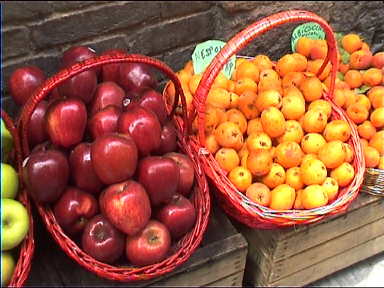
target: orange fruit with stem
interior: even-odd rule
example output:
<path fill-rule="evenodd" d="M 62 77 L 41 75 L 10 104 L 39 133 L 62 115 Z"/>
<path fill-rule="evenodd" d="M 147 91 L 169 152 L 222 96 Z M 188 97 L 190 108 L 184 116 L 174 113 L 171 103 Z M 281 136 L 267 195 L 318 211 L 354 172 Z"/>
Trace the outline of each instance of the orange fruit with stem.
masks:
<path fill-rule="evenodd" d="M 303 128 L 305 132 L 310 133 L 322 133 L 325 128 L 327 124 L 327 116 L 323 111 L 314 109 L 312 110 L 308 110 L 304 115 L 303 124 Z"/>
<path fill-rule="evenodd" d="M 243 133 L 244 134 L 247 130 L 247 120 L 243 113 L 240 111 L 236 109 L 230 109 L 225 112 L 227 117 L 227 121 L 235 123 L 240 129 L 241 133 Z"/>
<path fill-rule="evenodd" d="M 260 55 L 256 55 L 251 61 L 258 67 L 259 71 L 262 71 L 268 69 L 272 69 L 273 65 L 273 64 L 269 57 L 266 55 L 258 54 Z"/>
<path fill-rule="evenodd" d="M 327 205 L 328 201 L 328 195 L 323 186 L 319 185 L 309 185 L 302 191 L 301 196 L 301 201 L 304 208 L 305 209 L 312 209 L 320 207 Z"/>
<path fill-rule="evenodd" d="M 327 194 L 328 198 L 328 203 L 330 203 L 337 198 L 339 190 L 339 188 L 338 184 L 336 180 L 330 177 L 327 177 L 323 183 L 322 186 Z"/>
<path fill-rule="evenodd" d="M 321 147 L 325 145 L 326 141 L 322 135 L 317 133 L 308 133 L 302 138 L 301 143 L 301 147 L 305 154 L 317 154 Z"/>
<path fill-rule="evenodd" d="M 249 153 L 247 160 L 247 168 L 249 169 L 253 176 L 262 176 L 268 174 L 271 169 L 272 165 L 272 158 L 270 153 L 265 149 L 259 149 L 253 151 Z"/>
<path fill-rule="evenodd" d="M 347 143 L 344 143 L 345 149 L 346 149 L 346 153 L 345 160 L 343 161 L 350 163 L 353 161 L 354 157 L 354 152 L 351 145 Z"/>
<path fill-rule="evenodd" d="M 240 150 L 242 148 L 243 144 L 243 134 L 242 134 L 240 129 L 236 124 L 232 122 L 227 121 L 222 123 L 215 129 L 214 133 L 217 143 L 222 147 L 228 148 L 232 148 L 236 150 Z"/>
<path fill-rule="evenodd" d="M 235 83 L 235 88 L 234 92 L 238 95 L 240 95 L 244 93 L 246 91 L 250 91 L 257 92 L 258 87 L 256 82 L 250 78 L 240 78 L 242 79 L 238 79 Z"/>
<path fill-rule="evenodd" d="M 298 119 L 305 114 L 305 101 L 301 98 L 292 94 L 288 94 L 288 96 L 284 97 L 282 100 L 282 106 L 281 111 L 286 119 L 289 120 L 296 120 Z"/>
<path fill-rule="evenodd" d="M 271 197 L 271 192 L 270 190 L 265 184 L 261 183 L 253 183 L 247 188 L 246 192 L 246 196 L 252 201 L 260 205 L 267 207 L 270 205 Z"/>
<path fill-rule="evenodd" d="M 272 146 L 272 141 L 271 139 L 266 133 L 262 132 L 256 132 L 254 133 L 249 135 L 246 140 L 247 150 L 251 152 L 256 150 L 263 149 L 269 150 Z"/>
<path fill-rule="evenodd" d="M 256 108 L 261 112 L 267 108 L 272 106 L 278 108 L 280 108 L 282 104 L 282 97 L 280 93 L 278 91 L 274 90 L 267 90 L 259 93 L 256 98 Z"/>
<path fill-rule="evenodd" d="M 348 117 L 356 124 L 360 124 L 367 120 L 369 115 L 369 113 L 367 109 L 363 106 L 356 103 L 354 103 L 348 107 L 346 112 L 347 112 Z"/>
<path fill-rule="evenodd" d="M 365 164 L 367 168 L 373 168 L 377 166 L 378 166 L 380 159 L 380 155 L 378 151 L 374 148 L 370 146 L 366 146 L 368 147 L 364 147 L 363 152 L 364 152 Z"/>
<path fill-rule="evenodd" d="M 330 122 L 329 122 L 325 128 L 323 134 L 328 143 L 329 142 L 335 140 L 339 140 L 343 142 L 345 142 L 349 140 L 351 133 L 351 129 L 346 121 L 342 120 L 334 120 Z"/>
<path fill-rule="evenodd" d="M 256 106 L 257 94 L 253 91 L 246 90 L 243 94 L 241 94 L 238 100 L 238 108 L 244 115 L 248 120 L 253 119 L 259 116 L 260 113 Z"/>
<path fill-rule="evenodd" d="M 242 192 L 245 192 L 247 189 L 252 183 L 252 177 L 251 173 L 247 168 L 241 167 L 235 167 L 229 174 L 228 178 L 237 189 Z"/>
<path fill-rule="evenodd" d="M 301 126 L 299 122 L 294 120 L 289 120 L 287 121 L 286 122 L 286 129 L 284 133 L 284 134 L 277 138 L 278 143 L 280 143 L 292 141 L 297 143 L 300 144 L 302 139 L 304 135 L 304 133 Z"/>
<path fill-rule="evenodd" d="M 380 107 L 384 107 L 384 86 L 375 86 L 370 89 L 367 94 L 369 99 L 371 103 L 373 108 L 375 109 Z"/>
<path fill-rule="evenodd" d="M 286 172 L 286 177 L 285 184 L 287 184 L 294 188 L 295 190 L 299 190 L 303 188 L 304 187 L 304 183 L 302 181 L 300 173 L 300 167 L 290 167 Z"/>
<path fill-rule="evenodd" d="M 321 81 L 316 77 L 310 77 L 303 80 L 299 88 L 303 94 L 306 101 L 311 102 L 322 98 L 323 88 Z"/>
<path fill-rule="evenodd" d="M 292 209 L 295 201 L 296 194 L 295 189 L 286 184 L 281 184 L 273 189 L 271 192 L 271 197 L 270 208 L 276 210 L 288 210 Z"/>
<path fill-rule="evenodd" d="M 326 167 L 322 161 L 318 159 L 311 159 L 301 163 L 300 168 L 300 173 L 302 182 L 306 185 L 320 184 L 321 185 L 323 183 L 327 176 L 327 171 Z"/>
<path fill-rule="evenodd" d="M 346 149 L 342 141 L 338 140 L 336 140 L 327 143 L 320 148 L 318 152 L 318 158 L 324 163 L 327 168 L 331 169 L 335 168 L 339 166 L 345 161 L 346 155 Z"/>
<path fill-rule="evenodd" d="M 380 156 L 384 156 L 384 130 L 382 130 L 378 132 L 369 140 L 369 146 L 374 147 L 379 152 Z"/>
<path fill-rule="evenodd" d="M 304 155 L 304 154 L 300 147 L 296 142 L 291 141 L 289 142 L 284 142 L 279 144 L 276 148 L 275 156 L 276 158 L 276 162 L 280 164 L 285 168 L 289 168 L 297 166 L 299 166 L 301 162 Z"/>
<path fill-rule="evenodd" d="M 370 68 L 363 73 L 362 79 L 364 84 L 372 87 L 375 86 L 379 85 L 382 83 L 383 77 L 381 69 L 375 68 Z"/>
<path fill-rule="evenodd" d="M 218 164 L 221 168 L 227 172 L 228 172 L 232 171 L 235 167 L 239 166 L 240 160 L 236 150 L 229 148 L 221 148 L 215 153 L 215 158 Z"/>
<path fill-rule="evenodd" d="M 275 138 L 273 137 L 278 137 L 284 134 L 286 125 L 284 116 L 280 110 L 275 107 L 270 107 L 266 109 L 261 113 L 261 121 L 263 129 L 270 137 Z"/>
<path fill-rule="evenodd" d="M 383 128 L 384 126 L 384 107 L 381 107 L 377 108 L 372 112 L 370 116 L 370 120 L 373 126 L 377 128 Z"/>
<path fill-rule="evenodd" d="M 299 87 L 301 83 L 305 78 L 304 74 L 302 72 L 298 72 L 294 71 L 292 72 L 290 72 L 285 75 L 282 80 L 282 88 L 284 89 L 292 87 Z"/>
<path fill-rule="evenodd" d="M 357 129 L 360 137 L 364 138 L 365 139 L 369 140 L 374 136 L 376 132 L 376 128 L 374 127 L 370 121 L 364 121 L 362 124 L 358 125 Z"/>
<path fill-rule="evenodd" d="M 344 80 L 352 89 L 360 87 L 363 83 L 363 75 L 359 72 L 361 71 L 354 70 L 350 70 L 346 72 L 344 76 Z"/>
<path fill-rule="evenodd" d="M 349 163 L 344 162 L 346 163 L 343 163 L 339 166 L 331 171 L 330 176 L 331 177 L 336 180 L 339 186 L 340 187 L 344 187 L 349 185 L 352 181 L 354 179 L 355 173 L 353 166 Z"/>
<path fill-rule="evenodd" d="M 259 82 L 259 73 L 260 73 L 259 69 L 256 64 L 249 60 L 245 60 L 237 67 L 235 71 L 237 81 L 238 80 L 245 78 L 247 78 L 252 79 L 255 83 Z"/>
<path fill-rule="evenodd" d="M 311 50 L 314 42 L 313 39 L 306 37 L 300 37 L 296 43 L 296 51 L 302 55 L 308 58 L 310 55 Z"/>
<path fill-rule="evenodd" d="M 348 34 L 343 36 L 341 40 L 342 47 L 350 54 L 362 48 L 363 42 L 360 37 L 360 36 L 354 33 L 350 33 Z"/>
<path fill-rule="evenodd" d="M 316 100 L 310 103 L 309 107 L 308 105 L 308 110 L 312 110 L 316 109 L 322 111 L 326 114 L 327 118 L 329 118 L 330 117 L 332 112 L 332 108 L 331 104 L 328 101 L 321 99 L 317 100 Z"/>
<path fill-rule="evenodd" d="M 254 133 L 260 132 L 264 132 L 261 122 L 261 118 L 256 118 L 248 121 L 247 130 L 247 135 L 250 135 Z"/>
<path fill-rule="evenodd" d="M 285 171 L 285 169 L 280 165 L 276 163 L 273 163 L 270 170 L 268 174 L 262 177 L 262 182 L 266 185 L 271 189 L 272 189 L 278 186 L 279 185 L 284 184 L 286 176 Z"/>

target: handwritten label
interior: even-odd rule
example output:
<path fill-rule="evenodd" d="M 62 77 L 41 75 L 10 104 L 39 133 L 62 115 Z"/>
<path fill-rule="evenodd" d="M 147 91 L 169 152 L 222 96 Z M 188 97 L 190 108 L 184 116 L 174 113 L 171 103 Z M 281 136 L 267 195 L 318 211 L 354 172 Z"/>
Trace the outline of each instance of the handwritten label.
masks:
<path fill-rule="evenodd" d="M 291 41 L 291 47 L 293 52 L 296 52 L 296 44 L 298 40 L 302 37 L 306 37 L 312 39 L 325 39 L 325 33 L 319 24 L 313 22 L 309 22 L 304 24 L 297 26 L 294 30 L 292 34 Z"/>
<path fill-rule="evenodd" d="M 209 40 L 204 42 L 197 45 L 192 55 L 192 59 L 194 71 L 195 74 L 199 74 L 204 72 L 204 71 L 209 65 L 214 58 L 224 46 L 225 46 L 226 42 L 217 40 Z M 230 79 L 234 70 L 235 66 L 236 56 L 234 55 L 229 60 L 224 67 L 222 71 L 227 78 Z"/>

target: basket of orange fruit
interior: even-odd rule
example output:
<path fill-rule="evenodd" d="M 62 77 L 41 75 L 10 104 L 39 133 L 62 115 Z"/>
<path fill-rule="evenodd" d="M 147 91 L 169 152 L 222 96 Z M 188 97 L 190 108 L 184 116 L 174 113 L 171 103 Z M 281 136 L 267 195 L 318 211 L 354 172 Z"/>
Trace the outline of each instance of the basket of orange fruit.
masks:
<path fill-rule="evenodd" d="M 199 155 L 207 174 L 216 188 L 216 195 L 222 207 L 230 216 L 251 227 L 266 229 L 312 223 L 334 214 L 343 212 L 356 197 L 363 181 L 365 165 L 362 146 L 354 123 L 335 102 L 336 76 L 339 62 L 336 38 L 331 28 L 324 19 L 311 12 L 294 10 L 275 14 L 252 24 L 227 42 L 202 75 L 194 74 L 190 61 L 178 74 L 187 100 L 195 134 L 192 145 Z M 310 59 L 299 53 L 284 55 L 275 63 L 266 55 L 258 55 L 254 57 L 237 57 L 235 70 L 230 80 L 224 77 L 222 69 L 229 59 L 259 35 L 281 24 L 296 21 L 312 21 L 320 24 L 326 34 L 325 45 L 331 48 L 322 56 L 322 50 L 312 53 L 320 59 Z M 172 104 L 174 88 L 170 82 L 164 89 L 164 97 Z M 323 82 L 328 79 L 328 88 Z"/>

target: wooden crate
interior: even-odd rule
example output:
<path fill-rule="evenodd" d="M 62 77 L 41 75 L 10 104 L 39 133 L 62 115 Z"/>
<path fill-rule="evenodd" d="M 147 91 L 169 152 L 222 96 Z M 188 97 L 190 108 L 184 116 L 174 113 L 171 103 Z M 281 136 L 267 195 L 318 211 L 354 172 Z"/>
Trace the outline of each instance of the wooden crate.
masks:
<path fill-rule="evenodd" d="M 240 287 L 242 284 L 247 252 L 247 243 L 242 235 L 238 233 L 224 213 L 217 209 L 213 209 L 212 215 L 208 229 L 201 245 L 186 263 L 168 275 L 156 280 L 133 284 L 128 284 L 119 282 L 115 282 L 103 279 L 89 272 L 83 268 L 67 256 L 52 239 L 39 219 L 37 225 L 37 250 L 33 262 L 30 276 L 25 286 L 48 286 L 52 287 L 59 286 L 97 286 L 101 287 L 112 286 L 133 286 L 137 287 L 152 286 L 163 286 L 167 287 L 176 286 L 235 286 Z"/>
<path fill-rule="evenodd" d="M 361 193 L 344 214 L 334 216 L 321 222 L 309 225 L 275 230 L 265 230 L 251 229 L 241 224 L 233 222 L 240 232 L 244 235 L 248 242 L 249 250 L 244 278 L 244 284 L 252 286 L 304 286 L 344 268 L 384 251 L 384 198 Z"/>

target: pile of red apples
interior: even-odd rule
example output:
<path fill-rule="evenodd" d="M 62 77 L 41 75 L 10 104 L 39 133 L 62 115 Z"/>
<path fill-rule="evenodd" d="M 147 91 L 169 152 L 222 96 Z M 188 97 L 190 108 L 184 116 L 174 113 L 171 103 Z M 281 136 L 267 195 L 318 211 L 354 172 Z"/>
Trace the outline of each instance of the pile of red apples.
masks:
<path fill-rule="evenodd" d="M 177 136 L 174 124 L 169 118 L 162 95 L 157 91 L 158 85 L 154 72 L 147 64 L 135 63 L 120 63 L 106 65 L 80 73 L 62 83 L 47 98 L 39 102 L 30 119 L 28 126 L 28 137 L 31 153 L 24 161 L 22 175 L 29 194 L 39 205 L 49 205 L 63 231 L 88 254 L 98 261 L 111 264 L 126 263 L 137 266 L 144 266 L 160 262 L 170 255 L 172 245 L 192 229 L 196 220 L 196 210 L 190 199 L 194 180 L 193 162 L 185 155 L 178 151 Z M 18 105 L 23 106 L 36 88 L 44 82 L 45 74 L 37 66 L 25 66 L 14 71 L 9 80 L 9 92 Z M 62 56 L 60 69 L 96 56 L 95 50 L 82 46 L 76 46 L 65 51 Z M 121 49 L 107 50 L 102 54 L 126 54 Z"/>

